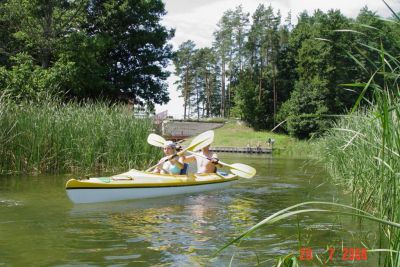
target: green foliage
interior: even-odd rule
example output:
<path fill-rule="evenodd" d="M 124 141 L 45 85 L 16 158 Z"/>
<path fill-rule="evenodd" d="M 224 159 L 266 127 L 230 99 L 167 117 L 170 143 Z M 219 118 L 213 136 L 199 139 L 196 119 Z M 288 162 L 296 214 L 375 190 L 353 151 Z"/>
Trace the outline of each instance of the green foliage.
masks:
<path fill-rule="evenodd" d="M 35 92 L 42 92 L 44 87 L 49 89 L 47 93 L 58 92 L 71 98 L 84 99 L 107 98 L 113 100 L 128 100 L 138 103 L 158 104 L 165 103 L 169 100 L 165 81 L 169 75 L 165 68 L 172 56 L 171 46 L 166 43 L 175 33 L 160 24 L 161 17 L 165 15 L 164 4 L 159 0 L 152 1 L 130 0 L 119 1 L 115 0 L 101 0 L 91 1 L 85 0 L 73 1 L 35 0 L 31 1 L 21 0 L 7 0 L 0 3 L 0 37 L 7 42 L 0 44 L 0 62 L 3 87 L 11 88 L 18 98 L 24 97 L 29 98 Z M 23 54 L 30 59 L 14 60 L 17 54 Z M 18 73 L 20 81 L 13 82 Z"/>
<path fill-rule="evenodd" d="M 359 54 L 353 56 L 365 60 L 357 62 L 364 67 L 366 73 L 374 73 L 368 79 L 368 83 L 362 84 L 363 91 L 368 90 L 373 97 L 370 101 L 364 101 L 368 104 L 363 106 L 357 101 L 352 113 L 342 118 L 322 141 L 323 149 L 322 157 L 325 161 L 334 179 L 347 187 L 352 192 L 354 205 L 361 209 L 372 213 L 380 218 L 398 222 L 400 218 L 398 193 L 400 188 L 398 181 L 400 170 L 399 158 L 400 152 L 400 95 L 398 82 L 400 63 L 398 59 L 398 49 L 395 55 L 388 52 L 394 48 L 395 44 L 391 43 L 374 43 L 374 37 L 379 36 L 381 40 L 388 38 L 388 25 L 379 29 L 374 27 L 374 34 L 371 33 L 372 41 L 367 38 L 360 44 Z M 390 251 L 398 251 L 400 246 L 400 230 L 381 225 L 381 235 L 384 243 L 390 244 Z M 383 266 L 398 266 L 400 262 L 400 255 L 396 253 L 387 253 Z M 378 24 L 382 23 L 374 20 L 370 12 L 364 11 L 362 15 L 363 21 L 366 17 Z M 359 95 L 359 101 L 366 94 Z M 352 84 L 357 87 L 361 84 Z M 398 23 L 398 20 L 390 23 Z"/>
<path fill-rule="evenodd" d="M 10 60 L 13 64 L 13 68 L 9 69 L 0 66 L 0 85 L 2 89 L 6 91 L 16 100 L 20 101 L 24 99 L 27 99 L 38 102 L 47 98 L 48 96 L 56 94 L 59 90 L 62 84 L 68 80 L 69 74 L 73 68 L 73 64 L 69 62 L 66 63 L 56 62 L 53 68 L 48 69 L 44 69 L 34 64 L 32 57 L 25 53 L 20 53 L 15 56 L 11 57 Z"/>
<path fill-rule="evenodd" d="M 107 66 L 105 74 L 102 78 L 107 85 L 104 89 L 104 94 L 116 97 L 122 92 L 123 96 L 129 99 L 133 99 L 135 103 L 150 102 L 161 104 L 169 101 L 166 80 L 170 73 L 165 70 L 172 56 L 172 47 L 166 43 L 174 34 L 174 30 L 168 30 L 160 24 L 161 16 L 165 15 L 164 5 L 161 0 L 148 1 L 134 0 L 117 1 L 113 0 L 99 0 L 90 2 L 87 17 L 87 24 L 85 29 L 89 37 L 95 37 L 103 49 L 97 53 L 98 66 Z"/>
<path fill-rule="evenodd" d="M 299 23 L 293 31 L 290 42 L 293 47 L 292 49 L 297 48 L 295 56 L 296 58 L 298 79 L 295 83 L 294 89 L 288 101 L 283 104 L 278 117 L 282 120 L 287 119 L 287 123 L 284 128 L 291 134 L 301 138 L 308 138 L 316 134 L 318 135 L 324 132 L 329 126 L 329 118 L 322 115 L 331 114 L 340 114 L 351 106 L 345 100 L 353 95 L 339 87 L 339 82 L 350 81 L 352 78 L 349 69 L 352 65 L 343 65 L 347 60 L 347 56 L 343 50 L 350 47 L 352 38 L 345 38 L 334 31 L 349 25 L 349 19 L 345 18 L 339 11 L 330 11 L 326 14 L 318 10 L 311 18 L 305 14 L 302 15 Z"/>
<path fill-rule="evenodd" d="M 0 98 L 0 164 L 1 174 L 32 173 L 72 173 L 89 174 L 95 172 L 116 172 L 131 168 L 144 169 L 155 162 L 161 155 L 161 150 L 148 145 L 146 139 L 152 128 L 152 124 L 149 120 L 133 118 L 131 112 L 121 105 L 112 105 L 105 103 L 89 103 L 81 104 L 69 102 L 65 104 L 55 100 L 42 100 L 39 104 L 23 101 L 17 104 L 3 94 Z"/>
<path fill-rule="evenodd" d="M 316 78 L 309 82 L 301 81 L 297 82 L 289 100 L 284 103 L 280 111 L 279 118 L 283 120 L 287 119 L 286 128 L 290 134 L 302 139 L 309 138 L 317 133 L 317 135 L 328 129 L 329 125 L 329 121 L 323 115 L 327 114 L 328 110 L 325 97 L 327 89 L 326 87 L 327 83 Z"/>
<path fill-rule="evenodd" d="M 212 48 L 206 48 L 212 56 L 204 55 L 192 45 L 192 56 L 186 58 L 185 65 L 190 66 L 190 71 L 182 71 L 181 63 L 175 64 L 180 75 L 179 90 L 185 87 L 188 92 L 186 97 L 185 106 L 199 117 L 214 115 L 238 117 L 244 120 L 256 129 L 272 129 L 280 122 L 287 120 L 288 124 L 282 124 L 283 129 L 296 137 L 305 138 L 321 134 L 330 127 L 332 115 L 344 114 L 353 107 L 358 94 L 354 87 L 349 90 L 343 85 L 352 82 L 360 83 L 373 74 L 368 69 L 378 63 L 381 58 L 365 47 L 378 47 L 382 44 L 388 47 L 388 51 L 397 51 L 399 42 L 397 37 L 399 32 L 396 24 L 382 20 L 366 8 L 362 9 L 356 20 L 347 18 L 337 10 L 331 10 L 325 13 L 319 10 L 310 15 L 305 12 L 301 13 L 297 25 L 293 26 L 290 21 L 290 16 L 282 23 L 281 14 L 269 6 L 259 5 L 252 16 L 252 20 L 249 24 L 249 14 L 245 14 L 240 6 L 226 11 L 217 24 Z M 205 72 L 213 76 L 211 87 L 207 87 L 204 76 Z M 208 100 L 206 91 L 211 88 L 216 93 L 212 94 L 213 101 Z M 182 44 L 177 54 L 181 56 L 185 54 L 182 49 L 187 42 Z M 369 100 L 373 97 L 368 91 L 364 96 Z"/>
<path fill-rule="evenodd" d="M 235 106 L 232 111 L 233 115 L 238 117 L 251 125 L 253 125 L 255 118 L 257 99 L 257 86 L 248 75 L 240 80 L 239 84 L 234 88 L 235 92 Z"/>

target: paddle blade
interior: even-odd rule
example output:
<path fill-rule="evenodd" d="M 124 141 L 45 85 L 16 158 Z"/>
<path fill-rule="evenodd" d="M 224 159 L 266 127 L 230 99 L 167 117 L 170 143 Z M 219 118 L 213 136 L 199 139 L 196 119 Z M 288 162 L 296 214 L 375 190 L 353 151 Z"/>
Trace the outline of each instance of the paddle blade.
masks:
<path fill-rule="evenodd" d="M 195 138 L 192 141 L 189 145 L 186 150 L 197 151 L 206 146 L 209 145 L 213 142 L 214 138 L 214 131 L 210 130 L 211 131 L 207 131 L 199 135 Z"/>
<path fill-rule="evenodd" d="M 152 145 L 155 146 L 160 147 L 164 147 L 164 145 L 166 141 L 164 138 L 156 134 L 151 133 L 148 137 L 147 142 Z"/>
<path fill-rule="evenodd" d="M 230 164 L 229 167 L 231 168 L 231 172 L 236 175 L 243 178 L 251 178 L 256 174 L 256 170 L 252 167 L 241 163 L 233 163 L 235 164 Z"/>

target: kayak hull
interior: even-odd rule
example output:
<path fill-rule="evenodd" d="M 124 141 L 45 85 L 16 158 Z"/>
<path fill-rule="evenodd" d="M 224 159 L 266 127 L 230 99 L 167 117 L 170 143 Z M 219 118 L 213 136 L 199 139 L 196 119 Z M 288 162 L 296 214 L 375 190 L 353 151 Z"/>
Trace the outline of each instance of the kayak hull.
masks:
<path fill-rule="evenodd" d="M 66 187 L 67 194 L 71 201 L 75 203 L 87 203 L 106 202 L 133 199 L 140 199 L 179 195 L 180 194 L 187 194 L 221 189 L 229 186 L 238 179 L 237 176 L 230 174 L 203 174 L 181 175 L 164 175 L 148 173 L 140 171 L 132 170 L 129 172 L 110 177 L 98 178 L 91 178 L 87 180 L 81 180 L 71 179 L 67 182 Z"/>

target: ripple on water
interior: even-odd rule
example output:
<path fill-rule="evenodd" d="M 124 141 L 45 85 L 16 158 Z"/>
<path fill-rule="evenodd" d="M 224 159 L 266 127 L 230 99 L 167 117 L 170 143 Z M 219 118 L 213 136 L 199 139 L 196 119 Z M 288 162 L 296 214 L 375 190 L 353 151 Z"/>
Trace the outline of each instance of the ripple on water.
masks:
<path fill-rule="evenodd" d="M 20 201 L 5 199 L 0 199 L 0 207 L 12 207 L 21 206 L 24 204 Z"/>
<path fill-rule="evenodd" d="M 130 255 L 126 255 L 112 256 L 105 256 L 104 258 L 107 260 L 127 260 L 140 258 L 142 256 L 139 254 L 134 254 Z"/>
<path fill-rule="evenodd" d="M 285 189 L 298 188 L 299 186 L 295 184 L 278 183 L 277 183 L 274 183 L 270 185 L 274 188 L 283 189 Z"/>

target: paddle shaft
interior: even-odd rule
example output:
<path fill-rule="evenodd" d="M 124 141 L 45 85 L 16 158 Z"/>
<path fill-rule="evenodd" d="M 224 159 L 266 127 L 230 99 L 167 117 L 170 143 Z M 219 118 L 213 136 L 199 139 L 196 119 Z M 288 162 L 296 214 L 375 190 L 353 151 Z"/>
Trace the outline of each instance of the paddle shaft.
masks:
<path fill-rule="evenodd" d="M 212 158 L 205 156 L 205 155 L 190 151 L 186 151 L 189 153 L 193 155 L 201 157 L 210 160 L 208 161 L 212 161 Z M 230 167 L 230 165 L 221 161 L 220 162 L 219 159 L 217 164 L 221 164 L 219 165 Z"/>
<path fill-rule="evenodd" d="M 190 152 L 192 152 L 188 150 L 192 148 L 193 147 L 199 145 L 197 144 L 189 146 L 188 147 L 173 155 L 171 155 L 171 156 L 177 155 L 175 156 L 180 156 L 186 152 L 186 151 Z M 169 160 L 170 160 L 170 157 L 167 158 L 162 162 L 157 163 L 156 165 L 152 166 L 145 171 L 148 172 L 152 170 L 158 166 L 168 161 Z M 171 158 L 172 159 L 174 157 Z"/>
<path fill-rule="evenodd" d="M 219 161 L 218 160 L 218 164 L 231 168 L 231 172 L 243 178 L 251 178 L 256 174 L 256 170 L 252 167 L 244 164 L 239 163 L 229 164 Z M 208 157 L 201 154 L 195 153 L 191 151 L 187 151 L 190 153 L 196 156 L 202 157 L 208 159 L 208 160 L 212 160 L 212 159 Z"/>
<path fill-rule="evenodd" d="M 158 166 L 166 162 L 174 157 L 174 156 L 175 155 L 176 156 L 178 156 L 178 154 L 174 154 L 173 156 L 172 154 L 173 157 L 172 158 L 168 157 L 162 162 L 157 163 L 156 165 L 152 166 L 145 171 L 148 172 L 152 170 Z"/>

